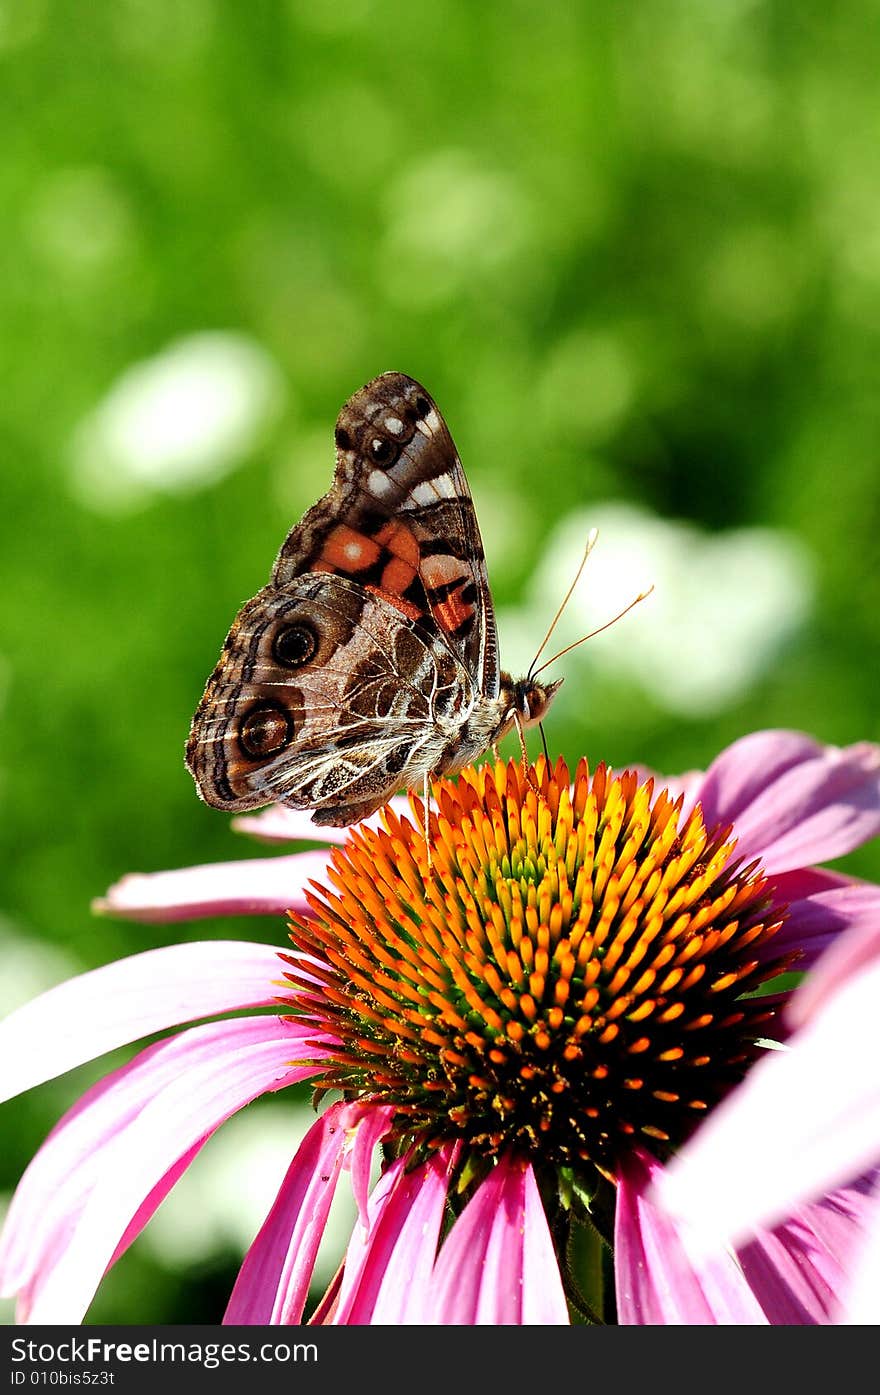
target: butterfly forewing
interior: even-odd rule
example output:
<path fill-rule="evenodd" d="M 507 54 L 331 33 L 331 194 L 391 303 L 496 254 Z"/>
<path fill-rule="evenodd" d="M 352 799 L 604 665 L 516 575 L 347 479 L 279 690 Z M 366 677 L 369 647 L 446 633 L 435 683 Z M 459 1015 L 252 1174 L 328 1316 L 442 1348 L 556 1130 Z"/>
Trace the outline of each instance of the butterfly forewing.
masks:
<path fill-rule="evenodd" d="M 333 487 L 290 532 L 275 563 L 273 582 L 282 587 L 295 575 L 315 570 L 348 576 L 395 606 L 413 624 L 440 631 L 463 664 L 477 690 L 493 697 L 498 691 L 498 654 L 495 622 L 481 537 L 467 481 L 447 426 L 424 387 L 401 373 L 386 373 L 354 394 L 341 410 L 336 427 L 337 465 Z"/>

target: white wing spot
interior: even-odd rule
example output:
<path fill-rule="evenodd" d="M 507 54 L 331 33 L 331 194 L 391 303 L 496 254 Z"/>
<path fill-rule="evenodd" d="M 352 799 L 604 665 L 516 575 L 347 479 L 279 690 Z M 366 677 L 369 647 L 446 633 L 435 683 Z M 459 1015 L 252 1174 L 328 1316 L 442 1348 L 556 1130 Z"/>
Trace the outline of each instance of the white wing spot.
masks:
<path fill-rule="evenodd" d="M 367 483 L 367 487 L 370 493 L 377 497 L 381 497 L 388 494 L 394 490 L 395 486 L 393 481 L 386 472 L 379 470 L 373 470 L 368 477 Z"/>
<path fill-rule="evenodd" d="M 417 429 L 424 435 L 430 438 L 440 426 L 440 420 L 436 410 L 432 408 L 425 417 L 416 422 Z"/>
<path fill-rule="evenodd" d="M 384 425 L 387 430 L 394 435 L 400 435 L 403 431 L 403 424 L 401 420 L 394 416 L 390 416 L 385 419 Z"/>
<path fill-rule="evenodd" d="M 434 481 L 422 481 L 412 489 L 410 498 L 414 504 L 418 506 L 427 505 L 435 502 L 439 496 Z"/>
<path fill-rule="evenodd" d="M 424 481 L 414 487 L 412 494 L 413 499 L 419 504 L 429 504 L 441 498 L 455 499 L 457 495 L 454 478 L 449 474 L 443 474 L 429 481 Z"/>

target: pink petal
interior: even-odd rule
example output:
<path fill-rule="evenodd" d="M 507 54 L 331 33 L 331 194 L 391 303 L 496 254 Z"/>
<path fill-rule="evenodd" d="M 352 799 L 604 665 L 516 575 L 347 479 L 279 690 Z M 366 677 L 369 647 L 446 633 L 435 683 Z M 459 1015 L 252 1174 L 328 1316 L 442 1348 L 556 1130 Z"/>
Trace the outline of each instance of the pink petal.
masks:
<path fill-rule="evenodd" d="M 796 1208 L 791 1217 L 773 1231 L 763 1233 L 737 1251 L 744 1273 L 773 1325 L 826 1324 L 837 1319 L 840 1312 L 840 1300 L 867 1231 L 868 1221 L 876 1207 L 867 1179 L 856 1185 L 839 1190 L 817 1202 Z"/>
<path fill-rule="evenodd" d="M 53 1243 L 53 1233 L 68 1227 L 87 1197 L 101 1168 L 101 1151 L 136 1118 L 145 1103 L 182 1074 L 189 1062 L 209 1059 L 216 1053 L 277 1041 L 284 1060 L 301 1053 L 304 1028 L 292 1028 L 280 1019 L 268 1016 L 208 1024 L 150 1046 L 132 1062 L 100 1080 L 67 1112 L 32 1160 L 13 1197 L 0 1247 L 0 1264 L 7 1289 L 18 1289 L 43 1262 L 39 1252 Z"/>
<path fill-rule="evenodd" d="M 478 1188 L 443 1243 L 435 1269 L 430 1308 L 426 1320 L 434 1323 L 475 1325 L 526 1324 L 568 1325 L 569 1316 L 549 1231 L 530 1165 L 507 1158 L 503 1158 Z"/>
<path fill-rule="evenodd" d="M 117 1047 L 167 1027 L 228 1010 L 274 1004 L 283 969 L 277 950 L 269 946 L 233 941 L 202 941 L 149 950 L 75 977 L 51 989 L 16 1010 L 0 1024 L 0 1099 L 4 1100 Z"/>
<path fill-rule="evenodd" d="M 348 1162 L 350 1170 L 353 1195 L 358 1208 L 361 1223 L 365 1228 L 368 1224 L 368 1194 L 373 1153 L 377 1144 L 387 1133 L 394 1116 L 394 1107 L 375 1105 L 365 1112 L 355 1132 Z"/>
<path fill-rule="evenodd" d="M 312 820 L 312 810 L 299 811 L 278 804 L 267 807 L 254 815 L 239 816 L 233 819 L 232 825 L 235 830 L 269 843 L 297 841 L 316 841 L 341 844 L 346 843 L 351 831 L 350 827 L 336 828 L 316 825 Z M 388 802 L 401 817 L 409 812 L 409 802 L 404 796 L 395 796 Z M 380 810 L 355 826 L 378 828 L 383 827 Z"/>
<path fill-rule="evenodd" d="M 114 1264 L 137 1237 L 156 1210 L 202 1148 L 202 1144 L 198 1143 L 181 1157 L 145 1199 L 131 1220 L 113 1255 L 110 1265 Z M 26 1322 L 33 1305 L 33 1296 L 38 1292 L 43 1273 L 54 1265 L 66 1245 L 70 1224 L 51 1237 L 37 1269 L 21 1284 L 15 1318 L 19 1322 Z M 10 1285 L 7 1295 L 13 1295 L 16 1286 Z"/>
<path fill-rule="evenodd" d="M 660 1164 L 645 1154 L 631 1156 L 619 1177 L 615 1224 L 615 1264 L 618 1322 L 623 1325 L 681 1325 L 764 1324 L 767 1320 L 732 1254 L 725 1252 L 701 1259 L 686 1230 L 656 1208 L 648 1198 L 649 1187 L 663 1172 Z"/>
<path fill-rule="evenodd" d="M 788 732 L 759 732 L 734 743 L 710 767 L 698 795 L 707 825 L 734 823 L 738 854 L 748 860 L 759 855 L 766 872 L 780 873 L 843 855 L 880 832 L 880 748 L 867 742 L 844 748 L 819 745 L 803 734 Z"/>
<path fill-rule="evenodd" d="M 455 1147 L 442 1149 L 424 1164 L 421 1170 L 422 1184 L 406 1212 L 396 1245 L 386 1261 L 370 1317 L 371 1324 L 413 1325 L 426 1322 L 431 1280 L 452 1172 L 458 1159 L 459 1149 Z M 355 1308 L 349 1321 L 357 1321 Z"/>
<path fill-rule="evenodd" d="M 720 1238 L 742 1238 L 755 1226 L 773 1223 L 786 1217 L 798 1202 L 818 1196 L 860 1175 L 880 1160 L 880 1017 L 880 958 L 843 982 L 782 1051 L 771 1052 L 751 1070 L 743 1083 L 711 1115 L 669 1167 L 658 1196 L 669 1210 L 700 1228 L 709 1243 Z"/>
<path fill-rule="evenodd" d="M 876 1325 L 880 1319 L 880 1185 L 875 1184 L 871 1197 L 871 1208 L 865 1219 L 863 1239 L 840 1293 L 840 1305 L 836 1320 L 849 1325 Z"/>
<path fill-rule="evenodd" d="M 295 810 L 275 803 L 253 814 L 234 817 L 231 824 L 234 830 L 267 843 L 282 843 L 306 841 L 330 844 L 342 844 L 348 839 L 350 829 L 346 827 L 340 828 L 318 826 L 312 822 L 312 810 Z"/>
<path fill-rule="evenodd" d="M 708 825 L 737 823 L 754 803 L 762 799 L 767 788 L 787 771 L 817 757 L 823 748 L 814 739 L 802 733 L 783 730 L 766 730 L 750 734 L 732 743 L 710 765 L 698 787 L 691 791 L 694 798 L 699 799 Z"/>
<path fill-rule="evenodd" d="M 348 1106 L 337 1104 L 330 1107 L 307 1132 L 291 1164 L 271 1210 L 247 1254 L 238 1275 L 223 1320 L 224 1324 L 296 1324 L 301 1321 L 315 1262 L 341 1169 L 346 1136 L 343 1117 Z"/>
<path fill-rule="evenodd" d="M 92 903 L 95 911 L 143 922 L 162 922 L 218 916 L 255 914 L 282 915 L 289 910 L 304 912 L 309 908 L 303 892 L 309 879 L 323 880 L 327 865 L 327 852 L 309 851 L 285 856 L 212 864 L 155 873 L 131 873 L 109 888 L 106 896 Z"/>
<path fill-rule="evenodd" d="M 880 958 L 880 889 L 859 883 L 852 888 L 856 894 L 848 904 L 848 932 L 834 942 L 792 998 L 787 1013 L 788 1022 L 794 1027 L 806 1024 L 838 990 L 846 986 L 849 979 L 873 967 Z"/>
<path fill-rule="evenodd" d="M 525 1176 L 523 1243 L 523 1284 L 521 1321 L 523 1325 L 568 1325 L 570 1319 L 559 1270 L 558 1261 L 534 1173 L 530 1167 Z"/>
<path fill-rule="evenodd" d="M 356 1299 L 362 1278 L 369 1269 L 370 1256 L 374 1244 L 384 1252 L 381 1260 L 372 1262 L 374 1271 L 380 1268 L 395 1242 L 414 1198 L 418 1192 L 419 1180 L 406 1170 L 407 1155 L 390 1163 L 380 1176 L 368 1200 L 367 1215 L 359 1218 L 348 1246 L 334 1305 L 328 1320 L 334 1325 L 348 1325 L 347 1318 Z"/>
<path fill-rule="evenodd" d="M 357 1224 L 347 1251 L 337 1305 L 332 1321 L 337 1325 L 381 1324 L 410 1325 L 424 1322 L 426 1305 L 451 1173 L 457 1151 L 449 1147 L 413 1169 L 407 1156 L 397 1160 L 383 1173 L 369 1200 L 367 1224 Z"/>
<path fill-rule="evenodd" d="M 36 1156 L 21 1183 L 10 1208 L 0 1265 L 7 1287 L 25 1287 L 34 1296 L 28 1319 L 34 1323 L 68 1323 L 81 1321 L 104 1272 L 120 1249 L 122 1237 L 134 1238 L 133 1219 L 148 1220 L 147 1198 L 161 1198 L 167 1191 L 165 1180 L 187 1155 L 193 1156 L 223 1120 L 256 1096 L 308 1077 L 316 1068 L 293 1064 L 307 1039 L 310 1057 L 321 1053 L 308 1030 L 272 1017 L 204 1024 L 147 1049 L 137 1060 L 98 1085 L 68 1114 Z"/>
<path fill-rule="evenodd" d="M 871 885 L 823 868 L 804 868 L 780 874 L 771 879 L 776 904 L 786 906 L 787 920 L 766 947 L 769 957 L 798 950 L 799 957 L 793 968 L 800 972 L 810 969 L 821 955 L 842 936 L 846 937 L 861 925 L 874 923 L 880 903 L 880 890 Z"/>
<path fill-rule="evenodd" d="M 88 1090 L 56 1125 L 27 1168 L 13 1196 L 0 1242 L 0 1270 L 3 1292 L 9 1294 L 24 1287 L 50 1263 L 50 1252 L 62 1246 L 95 1183 L 100 1167 L 101 1149 L 135 1118 L 143 1103 L 179 1073 L 179 1062 L 166 1041 L 147 1048 L 133 1062 L 104 1077 Z M 213 1024 L 206 1034 L 209 1043 L 215 1034 L 224 1035 L 225 1023 Z M 182 1034 L 181 1041 L 186 1046 L 188 1034 Z"/>

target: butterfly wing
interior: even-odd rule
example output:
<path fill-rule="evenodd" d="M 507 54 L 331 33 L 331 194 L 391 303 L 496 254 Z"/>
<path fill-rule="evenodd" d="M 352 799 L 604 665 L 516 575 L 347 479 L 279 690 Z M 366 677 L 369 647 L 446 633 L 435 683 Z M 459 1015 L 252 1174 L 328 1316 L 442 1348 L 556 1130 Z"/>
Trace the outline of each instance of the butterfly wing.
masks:
<path fill-rule="evenodd" d="M 271 581 L 237 616 L 193 721 L 187 748 L 187 763 L 202 798 L 215 807 L 240 811 L 273 802 L 315 809 L 314 822 L 344 825 L 382 805 L 397 788 L 417 786 L 425 773 L 440 766 L 451 721 L 469 708 L 474 692 L 494 698 L 499 686 L 496 630 L 480 535 L 467 482 L 446 425 L 424 388 L 404 375 L 389 372 L 361 389 L 344 405 L 336 426 L 337 464 L 332 488 L 290 532 L 277 557 Z M 437 719 L 445 719 L 447 737 L 440 736 Z"/>
<path fill-rule="evenodd" d="M 193 721 L 186 759 L 202 797 L 214 807 L 240 811 L 274 802 L 320 811 L 314 821 L 344 825 L 380 806 L 399 788 L 414 783 L 434 762 L 435 714 L 452 712 L 467 678 L 451 655 L 426 643 L 396 608 L 356 584 L 338 576 L 313 573 L 294 578 L 282 589 L 267 587 L 243 607 L 235 621 Z"/>
<path fill-rule="evenodd" d="M 332 488 L 289 533 L 276 561 L 272 582 L 281 588 L 301 572 L 314 570 L 347 576 L 395 606 L 410 622 L 439 637 L 461 662 L 477 691 L 492 699 L 500 688 L 497 632 L 482 542 L 469 487 L 448 428 L 435 404 L 421 384 L 401 373 L 384 373 L 354 394 L 340 412 L 336 427 L 337 465 Z"/>

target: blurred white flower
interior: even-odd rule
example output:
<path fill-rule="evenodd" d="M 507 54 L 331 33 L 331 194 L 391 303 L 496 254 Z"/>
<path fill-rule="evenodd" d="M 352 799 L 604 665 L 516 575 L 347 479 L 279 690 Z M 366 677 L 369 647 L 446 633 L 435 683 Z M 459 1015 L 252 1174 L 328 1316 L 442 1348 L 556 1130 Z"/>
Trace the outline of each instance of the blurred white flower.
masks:
<path fill-rule="evenodd" d="M 141 505 L 155 492 L 178 492 L 204 487 L 231 471 L 248 455 L 280 413 L 286 390 L 279 366 L 258 343 L 241 333 L 213 330 L 177 340 L 154 357 L 128 367 L 75 431 L 70 459 L 73 484 L 84 502 L 98 510 L 120 511 Z"/>
<path fill-rule="evenodd" d="M 567 517 L 551 535 L 530 587 L 527 606 L 500 616 L 505 666 L 519 672 L 529 667 L 536 646 L 574 575 L 591 527 L 598 528 L 598 540 L 579 585 L 560 620 L 545 658 L 601 625 L 653 584 L 653 593 L 622 620 L 565 659 L 566 666 L 579 662 L 630 679 L 667 710 L 693 718 L 719 711 L 742 697 L 810 614 L 814 590 L 814 563 L 808 548 L 795 537 L 767 527 L 736 529 L 712 535 L 687 522 L 665 520 L 631 504 L 608 502 Z"/>

